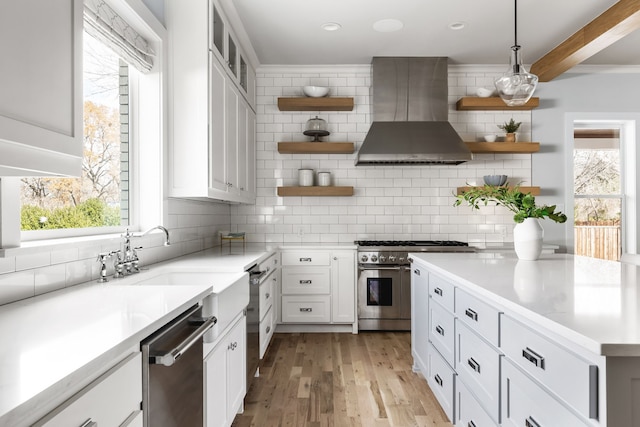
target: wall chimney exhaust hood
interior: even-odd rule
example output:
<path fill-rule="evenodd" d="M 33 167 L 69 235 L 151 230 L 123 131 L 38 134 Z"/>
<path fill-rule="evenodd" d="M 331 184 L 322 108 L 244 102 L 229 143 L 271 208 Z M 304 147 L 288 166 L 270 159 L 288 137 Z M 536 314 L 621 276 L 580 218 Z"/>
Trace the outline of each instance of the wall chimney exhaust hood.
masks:
<path fill-rule="evenodd" d="M 372 108 L 373 122 L 356 157 L 355 165 L 388 164 L 459 164 L 472 159 L 470 151 L 448 121 L 448 69 L 446 57 L 374 57 L 372 61 Z"/>

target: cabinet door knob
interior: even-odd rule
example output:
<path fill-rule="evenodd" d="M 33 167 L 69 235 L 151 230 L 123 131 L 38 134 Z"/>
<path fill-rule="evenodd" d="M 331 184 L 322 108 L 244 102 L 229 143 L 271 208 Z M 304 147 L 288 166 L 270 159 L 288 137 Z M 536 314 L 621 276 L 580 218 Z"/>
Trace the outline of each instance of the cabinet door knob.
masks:
<path fill-rule="evenodd" d="M 333 260 L 337 261 L 339 259 L 337 257 L 333 257 Z"/>

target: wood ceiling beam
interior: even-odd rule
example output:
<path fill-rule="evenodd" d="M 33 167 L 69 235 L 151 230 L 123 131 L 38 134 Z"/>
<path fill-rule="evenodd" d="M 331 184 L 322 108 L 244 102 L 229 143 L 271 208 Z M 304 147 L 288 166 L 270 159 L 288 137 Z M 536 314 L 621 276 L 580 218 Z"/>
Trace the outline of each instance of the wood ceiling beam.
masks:
<path fill-rule="evenodd" d="M 640 0 L 621 0 L 575 33 L 532 65 L 531 72 L 539 77 L 539 82 L 548 82 L 634 31 L 640 28 Z"/>

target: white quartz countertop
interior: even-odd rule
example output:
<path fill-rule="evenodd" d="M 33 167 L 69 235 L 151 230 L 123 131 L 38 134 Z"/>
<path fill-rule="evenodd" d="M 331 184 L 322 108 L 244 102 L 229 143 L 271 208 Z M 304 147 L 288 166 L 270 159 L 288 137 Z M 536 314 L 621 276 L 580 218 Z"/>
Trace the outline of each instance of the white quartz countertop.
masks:
<path fill-rule="evenodd" d="M 73 392 L 84 386 L 111 362 L 133 348 L 138 348 L 139 342 L 185 310 L 212 292 L 220 292 L 244 273 L 245 269 L 267 257 L 273 251 L 264 245 L 256 245 L 238 252 L 227 247 L 212 249 L 151 266 L 147 271 L 121 279 L 112 279 L 106 284 L 88 283 L 0 306 L 0 422 L 0 426 L 21 426 L 30 424 L 71 396 Z M 178 284 L 171 276 L 179 277 L 184 272 L 191 280 Z M 142 280 L 142 285 L 131 284 Z"/>
<path fill-rule="evenodd" d="M 550 331 L 596 354 L 608 356 L 640 356 L 640 267 L 629 264 L 564 254 L 549 254 L 536 261 L 519 261 L 514 254 L 495 253 L 473 254 L 413 253 L 412 257 L 425 263 L 430 270 L 463 286 L 503 308 L 505 312 L 536 322 Z"/>

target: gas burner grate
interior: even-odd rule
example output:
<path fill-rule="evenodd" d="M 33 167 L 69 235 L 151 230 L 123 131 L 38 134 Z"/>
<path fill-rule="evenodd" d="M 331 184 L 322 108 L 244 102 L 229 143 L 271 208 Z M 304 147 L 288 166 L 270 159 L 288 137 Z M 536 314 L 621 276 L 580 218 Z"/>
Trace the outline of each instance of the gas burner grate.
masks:
<path fill-rule="evenodd" d="M 464 242 L 456 241 L 441 240 L 405 241 L 377 240 L 361 240 L 353 242 L 362 247 L 369 246 L 468 246 L 468 243 Z"/>

